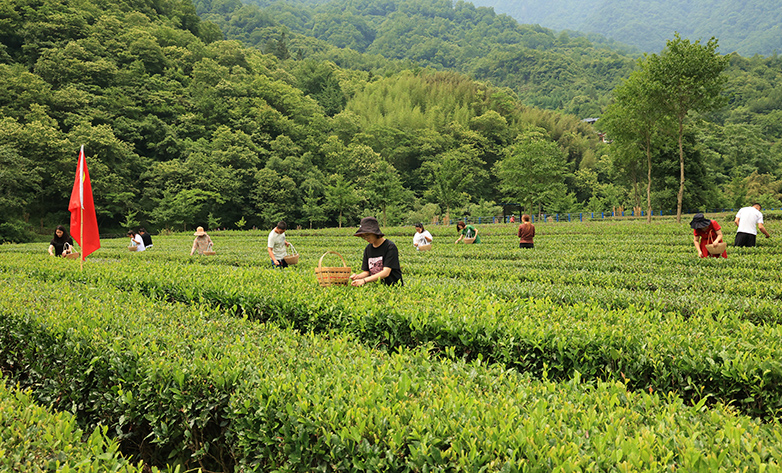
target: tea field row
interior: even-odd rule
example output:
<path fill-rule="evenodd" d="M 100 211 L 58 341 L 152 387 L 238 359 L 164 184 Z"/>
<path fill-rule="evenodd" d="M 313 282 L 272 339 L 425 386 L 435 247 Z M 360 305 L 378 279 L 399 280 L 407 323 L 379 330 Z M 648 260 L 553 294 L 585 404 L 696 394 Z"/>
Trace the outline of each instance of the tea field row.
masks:
<path fill-rule="evenodd" d="M 137 291 L 164 300 L 208 305 L 251 319 L 315 333 L 334 331 L 349 333 L 365 344 L 390 349 L 427 345 L 437 352 L 471 360 L 480 358 L 544 378 L 568 379 L 578 372 L 583 379 L 620 380 L 633 389 L 673 392 L 696 403 L 703 398 L 732 404 L 745 413 L 768 419 L 777 417 L 782 406 L 779 384 L 782 373 L 778 300 L 773 295 L 781 288 L 767 260 L 778 259 L 772 246 L 740 251 L 727 260 L 699 260 L 685 244 L 673 242 L 665 256 L 656 255 L 654 261 L 624 240 L 662 240 L 673 235 L 691 243 L 691 238 L 672 225 L 594 225 L 590 241 L 613 239 L 611 244 L 602 243 L 589 252 L 567 252 L 568 228 L 561 226 L 548 239 L 549 246 L 526 250 L 487 243 L 479 245 L 436 245 L 433 252 L 418 252 L 399 244 L 407 285 L 403 288 L 318 288 L 313 272 L 315 262 L 306 255 L 334 248 L 350 258 L 360 254 L 363 241 L 349 237 L 350 230 L 305 232 L 288 236 L 303 255 L 300 264 L 285 271 L 272 270 L 266 257 L 261 255 L 263 235 L 229 232 L 223 236 L 225 251 L 215 257 L 193 258 L 176 253 L 188 236 L 157 238 L 155 249 L 136 255 L 119 246 L 101 249 L 102 258 L 91 258 L 84 272 L 75 271 L 74 262 L 15 252 L 0 253 L 0 269 L 48 281 L 81 282 Z M 444 260 L 460 261 L 464 276 L 438 277 Z M 623 287 L 615 281 L 634 282 L 656 288 L 637 292 Z M 757 287 L 767 287 L 766 296 L 744 294 Z M 405 229 L 391 229 L 389 238 L 401 237 Z M 513 243 L 500 226 L 491 230 Z M 486 261 L 497 262 L 486 269 Z"/>
<path fill-rule="evenodd" d="M 368 347 L 343 330 L 304 333 L 270 323 L 260 324 L 195 298 L 186 304 L 152 299 L 139 291 L 116 288 L 108 279 L 72 278 L 44 279 L 4 264 L 0 274 L 0 355 L 3 371 L 32 389 L 40 403 L 77 414 L 83 425 L 107 425 L 126 453 L 151 464 L 220 471 L 650 471 L 778 471 L 782 453 L 782 430 L 777 423 L 761 423 L 719 403 L 707 408 L 705 400 L 690 406 L 673 393 L 630 391 L 622 381 L 585 380 L 577 374 L 567 381 L 552 381 L 495 364 L 433 355 L 430 344 L 388 352 Z M 73 262 L 41 260 L 43 271 Z M 217 265 L 190 265 L 182 268 L 210 270 L 218 280 Z M 133 266 L 110 262 L 120 273 L 133 275 Z M 393 298 L 393 289 L 374 288 L 377 296 Z M 269 270 L 266 274 L 282 278 L 306 274 L 293 271 L 281 275 Z M 326 291 L 334 299 L 352 289 L 344 288 Z M 423 285 L 412 285 L 404 290 L 423 289 Z M 196 283 L 204 273 L 193 273 Z"/>

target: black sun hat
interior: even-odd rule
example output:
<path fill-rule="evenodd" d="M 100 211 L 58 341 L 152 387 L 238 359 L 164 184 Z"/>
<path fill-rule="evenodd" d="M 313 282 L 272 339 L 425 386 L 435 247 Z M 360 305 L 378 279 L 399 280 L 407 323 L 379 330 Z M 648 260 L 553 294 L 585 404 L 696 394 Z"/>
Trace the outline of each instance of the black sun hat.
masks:
<path fill-rule="evenodd" d="M 380 237 L 385 236 L 380 230 L 378 222 L 375 217 L 366 217 L 361 220 L 359 228 L 353 236 L 360 236 L 363 234 L 374 234 Z"/>
<path fill-rule="evenodd" d="M 690 223 L 691 229 L 700 229 L 705 228 L 709 226 L 711 222 L 711 220 L 705 218 L 703 213 L 699 213 L 695 215 Z"/>

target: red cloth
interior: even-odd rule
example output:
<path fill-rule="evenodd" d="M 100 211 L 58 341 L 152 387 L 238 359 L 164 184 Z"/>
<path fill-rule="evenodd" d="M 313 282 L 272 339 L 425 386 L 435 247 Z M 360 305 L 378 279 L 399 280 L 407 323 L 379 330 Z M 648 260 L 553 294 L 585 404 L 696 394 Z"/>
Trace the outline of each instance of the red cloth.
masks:
<path fill-rule="evenodd" d="M 535 228 L 533 224 L 529 223 L 523 223 L 519 225 L 517 234 L 520 239 L 519 243 L 533 243 L 533 239 L 535 234 Z"/>
<path fill-rule="evenodd" d="M 83 145 L 80 151 L 75 180 L 68 208 L 71 213 L 70 226 L 71 237 L 81 246 L 81 255 L 82 261 L 90 254 L 101 247 L 94 203 L 89 174 L 84 153 Z M 83 225 L 83 236 L 82 233 L 82 223 Z"/>
<path fill-rule="evenodd" d="M 711 243 L 718 238 L 717 231 L 721 230 L 721 226 L 715 220 L 711 220 L 710 226 L 700 229 L 694 229 L 694 236 L 699 237 L 700 241 L 701 257 L 704 258 L 709 256 L 714 257 L 720 257 L 727 258 L 727 252 L 725 251 L 721 254 L 710 254 L 706 248 L 706 245 Z"/>

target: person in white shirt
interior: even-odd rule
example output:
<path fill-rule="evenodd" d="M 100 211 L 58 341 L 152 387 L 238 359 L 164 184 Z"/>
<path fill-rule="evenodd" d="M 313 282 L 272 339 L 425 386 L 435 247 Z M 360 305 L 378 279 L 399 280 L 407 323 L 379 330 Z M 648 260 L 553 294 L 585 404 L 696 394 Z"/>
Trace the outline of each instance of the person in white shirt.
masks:
<path fill-rule="evenodd" d="M 284 259 L 287 253 L 286 246 L 290 245 L 286 240 L 285 230 L 287 229 L 287 225 L 284 221 L 280 221 L 274 229 L 269 234 L 267 242 L 267 249 L 273 265 L 274 267 L 285 268 L 289 266 Z"/>
<path fill-rule="evenodd" d="M 738 227 L 734 242 L 734 246 L 739 247 L 754 247 L 756 243 L 757 228 L 768 238 L 771 236 L 764 226 L 763 215 L 761 212 L 761 205 L 758 203 L 754 203 L 749 207 L 744 207 L 739 210 L 734 221 Z"/>
<path fill-rule="evenodd" d="M 418 250 L 422 246 L 431 244 L 433 238 L 430 232 L 425 230 L 422 223 L 416 223 L 415 226 L 416 232 L 413 239 L 413 244 Z"/>
<path fill-rule="evenodd" d="M 130 247 L 136 246 L 136 252 L 141 252 L 146 249 L 141 235 L 137 234 L 135 231 L 131 230 L 127 234 L 130 238 Z"/>

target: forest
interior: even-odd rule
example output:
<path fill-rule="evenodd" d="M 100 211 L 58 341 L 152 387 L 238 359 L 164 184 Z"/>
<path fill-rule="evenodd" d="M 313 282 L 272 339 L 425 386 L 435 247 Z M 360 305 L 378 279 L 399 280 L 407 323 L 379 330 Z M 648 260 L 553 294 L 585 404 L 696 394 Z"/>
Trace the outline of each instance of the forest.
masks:
<path fill-rule="evenodd" d="M 608 43 L 595 43 L 516 22 L 509 17 L 469 3 L 414 0 L 362 1 L 316 5 L 277 3 L 264 7 L 232 1 L 205 1 L 9 0 L 0 7 L 0 199 L 0 241 L 22 241 L 68 221 L 67 205 L 79 146 L 85 145 L 101 232 L 145 225 L 155 231 L 188 229 L 196 226 L 236 228 L 268 227 L 280 219 L 305 227 L 351 225 L 371 213 L 389 224 L 502 214 L 501 203 L 525 199 L 527 211 L 553 213 L 635 207 L 634 179 L 621 164 L 620 147 L 599 138 L 600 120 L 594 127 L 581 119 L 600 116 L 612 102 L 612 91 L 636 70 L 639 59 Z M 684 189 L 685 209 L 733 207 L 755 199 L 770 207 L 782 205 L 782 60 L 778 56 L 745 58 L 732 53 L 724 73 L 724 107 L 688 117 L 683 138 L 687 175 L 699 184 Z M 676 208 L 679 156 L 675 136 L 662 136 L 654 153 L 652 205 L 656 210 Z M 513 173 L 515 163 L 522 163 L 526 174 Z"/>

